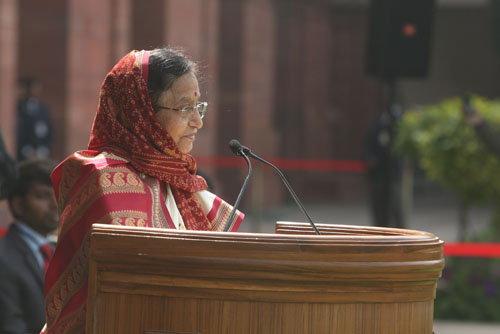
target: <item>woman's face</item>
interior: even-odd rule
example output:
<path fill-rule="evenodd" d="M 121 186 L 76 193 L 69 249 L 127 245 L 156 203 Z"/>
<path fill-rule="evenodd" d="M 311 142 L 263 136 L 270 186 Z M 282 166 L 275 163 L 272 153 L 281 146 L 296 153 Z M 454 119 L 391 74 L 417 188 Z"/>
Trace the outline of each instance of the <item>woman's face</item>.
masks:
<path fill-rule="evenodd" d="M 165 109 L 158 109 L 156 116 L 160 124 L 171 136 L 179 149 L 183 153 L 189 153 L 192 149 L 197 131 L 202 128 L 203 122 L 197 110 L 191 116 L 186 116 L 181 112 Z M 171 88 L 160 95 L 158 102 L 158 106 L 177 109 L 181 109 L 186 106 L 191 107 L 195 106 L 200 96 L 197 78 L 194 73 L 189 72 L 175 80 Z"/>

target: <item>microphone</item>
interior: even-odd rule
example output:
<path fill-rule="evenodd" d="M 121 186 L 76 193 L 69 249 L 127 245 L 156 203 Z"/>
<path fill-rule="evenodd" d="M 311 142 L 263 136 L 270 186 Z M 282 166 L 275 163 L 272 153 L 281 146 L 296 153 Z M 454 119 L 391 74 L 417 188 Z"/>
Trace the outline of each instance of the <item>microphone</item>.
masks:
<path fill-rule="evenodd" d="M 232 151 L 235 155 L 241 155 L 240 151 L 241 153 L 242 151 L 245 155 L 249 155 L 251 152 L 251 151 L 248 147 L 241 145 L 241 143 L 237 140 L 236 139 L 232 139 L 229 143 L 229 146 Z"/>
<path fill-rule="evenodd" d="M 237 140 L 234 139 L 229 142 L 229 146 L 232 151 L 235 155 L 239 155 L 243 157 L 246 161 L 248 166 L 248 174 L 237 198 L 234 206 L 230 214 L 228 221 L 224 229 L 224 233 L 228 231 L 241 199 L 244 192 L 246 188 L 252 172 L 252 167 L 250 161 L 245 153 L 244 149 L 241 145 Z"/>
<path fill-rule="evenodd" d="M 232 139 L 229 144 L 231 149 L 236 155 L 240 155 L 248 160 L 247 155 L 269 166 L 276 171 L 277 174 L 279 175 L 287 189 L 302 212 L 308 219 L 310 224 L 317 235 L 320 235 L 320 233 L 309 215 L 296 194 L 290 185 L 281 171 L 274 165 L 253 153 L 249 148 L 240 144 L 238 140 Z M 247 185 L 245 183 L 244 187 Z"/>

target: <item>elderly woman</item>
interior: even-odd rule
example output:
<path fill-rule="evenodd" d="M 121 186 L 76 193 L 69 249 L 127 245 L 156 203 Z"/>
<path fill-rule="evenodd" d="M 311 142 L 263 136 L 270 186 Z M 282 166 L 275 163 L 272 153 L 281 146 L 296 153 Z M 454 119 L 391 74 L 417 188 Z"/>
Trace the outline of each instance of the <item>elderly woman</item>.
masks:
<path fill-rule="evenodd" d="M 101 89 L 99 103 L 90 138 L 88 150 L 76 152 L 57 167 L 52 175 L 57 200 L 61 216 L 58 245 L 46 276 L 45 290 L 47 318 L 47 333 L 84 333 L 88 276 L 89 232 L 92 223 L 102 223 L 161 228 L 215 231 L 223 231 L 228 223 L 231 231 L 236 231 L 244 216 L 238 211 L 233 221 L 227 221 L 232 207 L 208 191 L 206 181 L 196 174 L 196 162 L 189 153 L 192 149 L 197 133 L 202 127 L 208 103 L 200 101 L 196 64 L 177 51 L 167 48 L 148 51 L 133 51 L 120 60 L 106 77 Z"/>

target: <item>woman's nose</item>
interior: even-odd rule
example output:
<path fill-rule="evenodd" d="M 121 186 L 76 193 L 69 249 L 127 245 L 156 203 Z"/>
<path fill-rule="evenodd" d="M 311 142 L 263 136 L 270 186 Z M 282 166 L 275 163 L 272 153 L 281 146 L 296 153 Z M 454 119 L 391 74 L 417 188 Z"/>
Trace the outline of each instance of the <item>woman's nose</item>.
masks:
<path fill-rule="evenodd" d="M 194 115 L 193 116 L 190 120 L 190 126 L 194 127 L 198 129 L 201 129 L 203 126 L 203 121 L 198 111 L 195 111 Z"/>

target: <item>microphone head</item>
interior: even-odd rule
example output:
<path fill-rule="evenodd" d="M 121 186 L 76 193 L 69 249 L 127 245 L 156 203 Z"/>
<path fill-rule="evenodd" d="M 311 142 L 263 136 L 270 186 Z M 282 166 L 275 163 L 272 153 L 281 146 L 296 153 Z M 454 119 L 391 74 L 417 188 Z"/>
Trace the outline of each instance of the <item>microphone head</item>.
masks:
<path fill-rule="evenodd" d="M 242 146 L 238 140 L 234 139 L 233 139 L 229 141 L 229 146 L 232 152 L 236 155 L 241 155 L 240 151 L 242 150 Z"/>

